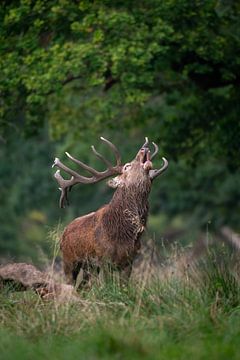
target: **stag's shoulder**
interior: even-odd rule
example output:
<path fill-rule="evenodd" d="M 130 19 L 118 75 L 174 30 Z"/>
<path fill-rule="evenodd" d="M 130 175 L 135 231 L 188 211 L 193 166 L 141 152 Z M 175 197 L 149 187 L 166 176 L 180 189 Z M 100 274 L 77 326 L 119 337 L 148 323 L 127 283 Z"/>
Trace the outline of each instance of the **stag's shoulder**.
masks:
<path fill-rule="evenodd" d="M 70 233 L 79 232 L 80 229 L 84 228 L 87 223 L 92 222 L 93 222 L 95 216 L 95 212 L 92 212 L 88 214 L 77 218 L 76 218 L 66 226 L 63 232 L 62 237 L 63 238 L 69 235 Z"/>
<path fill-rule="evenodd" d="M 73 220 L 73 222 L 84 221 L 90 218 L 95 216 L 96 212 L 91 212 L 91 213 L 81 216 Z"/>

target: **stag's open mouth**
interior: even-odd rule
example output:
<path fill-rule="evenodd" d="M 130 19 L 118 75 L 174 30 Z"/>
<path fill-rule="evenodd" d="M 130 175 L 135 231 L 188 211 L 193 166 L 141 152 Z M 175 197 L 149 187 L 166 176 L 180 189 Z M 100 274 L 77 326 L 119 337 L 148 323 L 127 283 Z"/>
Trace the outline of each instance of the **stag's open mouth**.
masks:
<path fill-rule="evenodd" d="M 141 155 L 140 159 L 142 166 L 143 164 L 144 170 L 150 171 L 149 170 L 153 168 L 151 160 L 150 152 L 149 148 L 145 147 L 141 149 Z"/>
<path fill-rule="evenodd" d="M 149 148 L 145 148 L 141 150 L 143 154 L 142 161 L 142 163 L 145 163 L 147 160 L 147 155 L 149 150 L 147 149 Z"/>
<path fill-rule="evenodd" d="M 147 161 L 147 157 L 148 149 L 146 148 L 142 148 L 140 151 L 140 160 L 141 164 L 143 164 Z"/>

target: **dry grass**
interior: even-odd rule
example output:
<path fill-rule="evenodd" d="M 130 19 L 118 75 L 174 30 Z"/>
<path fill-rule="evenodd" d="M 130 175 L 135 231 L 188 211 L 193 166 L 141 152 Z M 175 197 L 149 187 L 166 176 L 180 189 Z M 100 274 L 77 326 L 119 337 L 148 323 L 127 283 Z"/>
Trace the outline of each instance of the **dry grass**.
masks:
<path fill-rule="evenodd" d="M 37 359 L 45 358 L 58 359 L 72 358 L 97 359 L 184 359 L 189 355 L 197 359 L 211 358 L 220 359 L 238 359 L 238 348 L 240 312 L 240 291 L 239 266 L 228 251 L 222 247 L 216 251 L 210 251 L 206 257 L 196 262 L 189 262 L 189 251 L 175 248 L 162 264 L 158 264 L 158 256 L 150 240 L 140 261 L 136 263 L 133 275 L 128 286 L 120 286 L 118 274 L 114 272 L 96 278 L 90 291 L 80 291 L 75 300 L 69 299 L 62 302 L 52 300 L 43 302 L 34 292 L 17 293 L 5 288 L 0 295 L 0 327 L 1 337 L 0 344 L 1 358 L 11 359 L 15 358 L 32 359 L 28 353 L 29 348 L 33 357 Z M 55 266 L 53 261 L 49 267 L 51 274 L 55 273 Z M 54 248 L 54 260 L 58 256 L 58 247 Z"/>

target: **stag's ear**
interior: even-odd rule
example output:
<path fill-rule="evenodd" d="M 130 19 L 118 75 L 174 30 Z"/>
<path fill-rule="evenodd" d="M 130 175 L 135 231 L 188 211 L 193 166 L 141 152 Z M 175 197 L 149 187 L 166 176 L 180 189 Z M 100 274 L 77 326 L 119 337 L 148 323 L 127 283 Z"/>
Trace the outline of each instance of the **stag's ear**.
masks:
<path fill-rule="evenodd" d="M 108 186 L 115 189 L 115 188 L 120 187 L 122 186 L 122 182 L 121 177 L 117 176 L 111 179 L 107 182 Z"/>

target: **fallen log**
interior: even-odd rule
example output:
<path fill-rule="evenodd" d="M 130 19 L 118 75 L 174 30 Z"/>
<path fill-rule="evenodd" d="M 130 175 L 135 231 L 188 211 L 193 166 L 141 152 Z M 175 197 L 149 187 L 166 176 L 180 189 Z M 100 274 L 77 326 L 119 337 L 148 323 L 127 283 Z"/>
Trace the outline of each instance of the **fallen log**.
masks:
<path fill-rule="evenodd" d="M 0 267 L 0 289 L 9 284 L 11 288 L 16 291 L 24 291 L 30 289 L 36 292 L 39 296 L 45 300 L 48 299 L 55 299 L 59 301 L 70 301 L 78 299 L 77 294 L 73 286 L 56 282 L 52 278 L 50 274 L 43 272 L 39 270 L 34 266 L 29 264 L 23 263 L 12 263 Z"/>
<path fill-rule="evenodd" d="M 224 241 L 229 244 L 237 250 L 239 251 L 240 249 L 240 235 L 230 228 L 226 226 L 224 226 L 220 229 L 219 234 Z"/>

